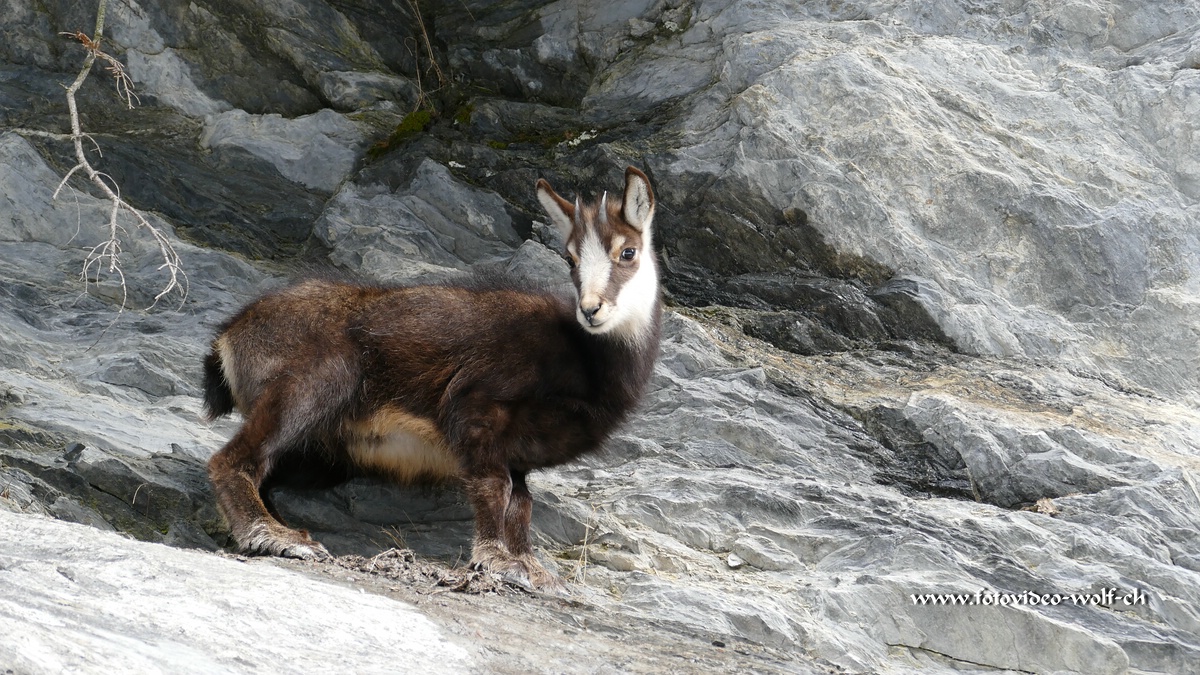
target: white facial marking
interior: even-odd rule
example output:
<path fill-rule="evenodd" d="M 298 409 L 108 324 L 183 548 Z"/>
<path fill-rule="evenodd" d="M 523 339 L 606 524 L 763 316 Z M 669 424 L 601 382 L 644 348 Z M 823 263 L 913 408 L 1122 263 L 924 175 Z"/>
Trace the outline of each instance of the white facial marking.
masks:
<path fill-rule="evenodd" d="M 651 226 L 655 209 L 654 199 L 647 179 L 632 169 L 626 172 L 626 185 L 621 200 L 621 220 L 639 233 L 638 252 L 631 261 L 623 261 L 622 253 L 629 245 L 629 238 L 615 233 L 606 247 L 597 229 L 610 230 L 606 191 L 602 196 L 598 207 L 582 208 L 580 197 L 576 197 L 573 209 L 555 198 L 546 183 L 539 182 L 539 199 L 557 225 L 570 224 L 564 234 L 570 242 L 567 248 L 575 263 L 575 276 L 578 280 L 576 314 L 580 325 L 591 334 L 606 334 L 618 339 L 634 342 L 642 341 L 653 328 L 654 310 L 659 300 L 658 273 L 652 257 Z M 632 275 L 616 292 L 616 297 L 607 297 L 615 266 L 625 270 L 631 262 L 636 267 Z M 585 308 L 591 314 L 590 318 L 584 314 Z"/>
<path fill-rule="evenodd" d="M 589 322 L 583 315 L 583 308 L 592 309 L 599 305 L 603 297 L 611 276 L 612 262 L 595 229 L 585 225 L 585 233 L 579 245 L 579 268 L 580 284 L 579 288 L 580 302 L 577 311 L 581 323 L 587 326 Z M 605 322 L 608 311 L 604 306 L 593 316 L 592 323 L 599 324 Z"/>
<path fill-rule="evenodd" d="M 653 311 L 658 295 L 658 285 L 657 270 L 653 264 L 643 260 L 634 276 L 624 285 L 618 295 L 617 304 L 618 311 L 610 320 L 616 322 L 618 331 L 628 340 L 637 341 L 641 339 L 645 331 L 649 330 L 653 317 Z"/>
<path fill-rule="evenodd" d="M 603 307 L 594 314 L 590 325 L 582 311 L 582 307 L 595 307 L 595 298 L 600 298 L 607 288 L 613 265 L 611 251 L 604 251 L 598 236 L 590 229 L 582 242 L 580 264 L 581 294 L 580 307 L 577 307 L 577 318 L 585 329 L 594 334 L 606 334 L 633 342 L 641 340 L 650 328 L 653 320 L 653 310 L 658 297 L 658 278 L 655 264 L 644 258 L 639 259 L 637 271 L 619 290 L 616 298 L 605 298 Z M 651 245 L 648 228 L 644 233 L 642 246 L 647 247 Z M 594 278 L 598 285 L 590 287 L 586 285 L 588 277 Z M 586 292 L 590 288 L 595 288 L 597 295 L 591 299 Z"/>

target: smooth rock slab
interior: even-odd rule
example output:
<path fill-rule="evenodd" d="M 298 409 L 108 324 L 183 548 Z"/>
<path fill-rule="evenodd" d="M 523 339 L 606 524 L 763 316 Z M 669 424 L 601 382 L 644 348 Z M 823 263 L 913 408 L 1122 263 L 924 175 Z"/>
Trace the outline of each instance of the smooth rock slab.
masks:
<path fill-rule="evenodd" d="M 330 109 L 293 119 L 287 119 L 277 115 L 251 115 L 239 109 L 207 117 L 205 130 L 200 140 L 201 146 L 205 148 L 237 147 L 269 162 L 285 177 L 308 188 L 332 193 L 351 173 L 361 153 L 365 136 L 353 122 Z"/>
<path fill-rule="evenodd" d="M 265 564 L 248 564 L 159 545 L 136 542 L 88 527 L 0 511 L 0 668 L 22 673 L 157 672 L 383 672 L 462 673 L 471 669 L 471 658 L 464 649 L 447 641 L 433 623 L 404 603 L 322 582 Z"/>
<path fill-rule="evenodd" d="M 355 180 L 343 185 L 330 201 L 313 228 L 317 238 L 332 250 L 329 258 L 337 265 L 388 281 L 405 281 L 424 275 L 434 275 L 480 262 L 491 263 L 508 259 L 522 242 L 505 207 L 505 202 L 495 193 L 478 189 L 455 178 L 446 167 L 426 158 L 401 188 L 392 190 L 385 182 Z"/>

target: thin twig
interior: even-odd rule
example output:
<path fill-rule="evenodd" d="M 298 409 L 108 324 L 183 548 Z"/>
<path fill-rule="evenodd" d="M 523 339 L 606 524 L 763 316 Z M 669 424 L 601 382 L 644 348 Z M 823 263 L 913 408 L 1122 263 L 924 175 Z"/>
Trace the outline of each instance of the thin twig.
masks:
<path fill-rule="evenodd" d="M 589 563 L 589 558 L 588 549 L 592 532 L 597 519 L 597 505 L 593 504 L 592 511 L 587 523 L 585 523 L 585 532 L 576 569 L 571 576 L 571 581 L 575 583 L 582 584 L 586 584 L 586 569 Z"/>
<path fill-rule="evenodd" d="M 447 79 L 437 62 L 436 56 L 432 45 L 431 40 L 419 7 L 419 0 L 407 0 L 407 1 L 415 16 L 416 22 L 420 28 L 422 40 L 431 66 L 438 80 L 439 88 L 447 83 Z M 420 68 L 418 58 L 417 69 L 419 74 Z"/>
<path fill-rule="evenodd" d="M 72 138 L 70 134 L 48 132 L 43 130 L 24 128 L 8 128 L 5 130 L 24 136 L 29 136 L 65 141 Z"/>
<path fill-rule="evenodd" d="M 122 250 L 119 234 L 123 230 L 118 223 L 119 214 L 124 210 L 133 217 L 137 224 L 148 232 L 159 249 L 164 263 L 156 269 L 167 271 L 167 282 L 154 298 L 150 308 L 171 292 L 179 292 L 181 306 L 187 295 L 187 280 L 178 254 L 166 234 L 156 227 L 139 211 L 119 196 L 119 188 L 111 177 L 96 170 L 89 161 L 84 150 L 84 139 L 90 140 L 98 154 L 100 145 L 81 129 L 76 96 L 96 60 L 100 59 L 114 78 L 117 91 L 130 109 L 138 99 L 133 90 L 133 85 L 122 64 L 114 57 L 101 50 L 101 42 L 105 19 L 107 0 L 99 0 L 95 28 L 92 38 L 81 32 L 63 34 L 76 40 L 85 48 L 87 55 L 79 73 L 71 85 L 65 89 L 72 131 L 70 137 L 74 147 L 77 164 L 68 171 L 53 194 L 55 198 L 73 175 L 81 170 L 112 204 L 109 214 L 109 239 L 92 248 L 84 260 L 81 276 L 85 289 L 91 281 L 90 272 L 95 271 L 98 283 L 100 273 L 106 268 L 108 273 L 118 278 L 122 293 L 122 301 L 118 314 L 125 309 L 128 296 L 125 276 L 120 267 L 119 257 Z"/>

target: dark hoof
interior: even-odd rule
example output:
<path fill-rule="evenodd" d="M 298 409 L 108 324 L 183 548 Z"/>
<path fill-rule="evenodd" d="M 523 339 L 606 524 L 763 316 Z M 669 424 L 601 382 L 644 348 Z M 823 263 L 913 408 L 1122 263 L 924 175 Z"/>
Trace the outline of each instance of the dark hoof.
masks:
<path fill-rule="evenodd" d="M 559 576 L 546 568 L 532 555 L 519 557 L 518 562 L 523 566 L 527 577 L 533 589 L 540 593 L 561 597 L 569 596 L 568 588 Z"/>
<path fill-rule="evenodd" d="M 278 555 L 284 557 L 317 561 L 324 561 L 331 560 L 333 557 L 321 543 L 314 541 L 303 544 L 293 544 L 283 549 Z"/>
<path fill-rule="evenodd" d="M 306 532 L 294 530 L 274 523 L 261 523 L 253 528 L 246 539 L 238 538 L 242 552 L 251 554 L 268 555 L 306 560 L 321 561 L 332 559 L 331 555 L 322 544 L 312 539 Z"/>
<path fill-rule="evenodd" d="M 569 594 L 565 585 L 557 575 L 548 570 L 532 555 L 513 556 L 499 546 L 477 546 L 472 558 L 471 567 L 478 570 L 487 570 L 498 575 L 506 582 L 530 592 L 546 594 L 562 597 Z"/>

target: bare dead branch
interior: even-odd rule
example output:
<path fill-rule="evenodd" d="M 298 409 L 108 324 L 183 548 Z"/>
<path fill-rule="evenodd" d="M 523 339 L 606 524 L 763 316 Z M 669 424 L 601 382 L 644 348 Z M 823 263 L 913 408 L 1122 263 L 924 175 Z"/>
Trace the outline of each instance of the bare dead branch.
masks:
<path fill-rule="evenodd" d="M 144 214 L 120 197 L 119 187 L 111 177 L 96 170 L 89 161 L 84 149 L 84 139 L 90 140 L 98 154 L 100 146 L 81 129 L 76 99 L 76 95 L 97 59 L 101 60 L 114 78 L 116 90 L 130 109 L 138 99 L 124 67 L 115 57 L 104 52 L 101 47 L 107 0 L 99 0 L 95 29 L 91 37 L 81 32 L 63 34 L 81 43 L 87 53 L 80 71 L 71 85 L 65 89 L 71 126 L 70 138 L 74 146 L 77 164 L 68 171 L 54 192 L 55 199 L 72 176 L 81 171 L 111 203 L 108 222 L 108 240 L 95 245 L 85 257 L 81 274 L 85 289 L 89 283 L 98 283 L 101 274 L 105 272 L 116 277 L 120 284 L 122 299 L 120 312 L 124 310 L 128 297 L 125 275 L 120 266 L 121 245 L 120 234 L 124 231 L 119 224 L 120 214 L 124 211 L 132 217 L 138 227 L 146 231 L 158 247 L 164 263 L 156 269 L 165 272 L 167 280 L 154 298 L 151 307 L 164 297 L 173 292 L 179 293 L 181 305 L 187 294 L 187 280 L 178 254 L 166 234 L 148 220 Z M 95 282 L 91 275 L 92 271 L 96 273 Z"/>

